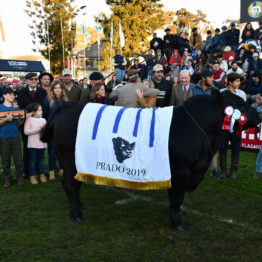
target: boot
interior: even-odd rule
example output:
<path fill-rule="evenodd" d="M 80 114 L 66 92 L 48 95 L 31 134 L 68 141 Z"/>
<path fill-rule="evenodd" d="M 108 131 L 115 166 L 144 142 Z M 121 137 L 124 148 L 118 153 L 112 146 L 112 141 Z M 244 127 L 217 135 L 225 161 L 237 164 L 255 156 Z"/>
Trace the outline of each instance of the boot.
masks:
<path fill-rule="evenodd" d="M 63 174 L 63 169 L 59 169 L 59 173 L 58 171 L 59 176 L 62 176 Z"/>
<path fill-rule="evenodd" d="M 47 181 L 45 174 L 40 174 L 40 179 L 41 183 L 46 183 Z"/>
<path fill-rule="evenodd" d="M 230 171 L 231 177 L 232 179 L 236 179 L 237 177 L 237 172 L 239 164 L 239 156 L 231 156 L 231 173 Z"/>
<path fill-rule="evenodd" d="M 227 154 L 225 153 L 219 153 L 219 161 L 221 172 L 221 173 L 220 177 L 222 178 L 226 178 L 227 176 Z"/>
<path fill-rule="evenodd" d="M 49 180 L 55 180 L 55 174 L 53 170 L 49 171 Z"/>
<path fill-rule="evenodd" d="M 258 180 L 256 179 L 260 179 L 259 178 L 262 173 L 260 172 L 255 172 L 253 176 L 253 179 Z"/>
<path fill-rule="evenodd" d="M 36 176 L 30 176 L 30 183 L 34 185 L 37 184 L 38 184 L 38 182 L 36 178 Z"/>

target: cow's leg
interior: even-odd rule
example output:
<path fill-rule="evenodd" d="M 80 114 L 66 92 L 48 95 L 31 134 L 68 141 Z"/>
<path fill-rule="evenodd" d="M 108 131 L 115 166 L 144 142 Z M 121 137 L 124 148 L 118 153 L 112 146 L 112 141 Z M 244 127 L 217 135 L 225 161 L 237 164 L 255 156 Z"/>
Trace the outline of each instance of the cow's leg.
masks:
<path fill-rule="evenodd" d="M 171 228 L 178 230 L 184 230 L 184 226 L 182 223 L 181 219 L 180 208 L 183 202 L 185 193 L 185 190 L 182 190 L 183 186 L 182 188 L 178 188 L 177 186 L 172 186 L 172 188 L 170 189 L 168 189 L 168 193 L 170 204 L 169 209 L 170 207 L 170 224 Z"/>
<path fill-rule="evenodd" d="M 62 179 L 62 183 L 69 201 L 71 212 L 72 219 L 79 222 L 82 220 L 82 215 L 80 210 L 81 206 L 80 200 L 79 198 L 79 194 L 81 183 L 81 182 L 75 180 L 74 177 L 77 171 L 73 168 L 69 168 L 71 169 L 65 167 L 64 169 L 64 173 Z"/>

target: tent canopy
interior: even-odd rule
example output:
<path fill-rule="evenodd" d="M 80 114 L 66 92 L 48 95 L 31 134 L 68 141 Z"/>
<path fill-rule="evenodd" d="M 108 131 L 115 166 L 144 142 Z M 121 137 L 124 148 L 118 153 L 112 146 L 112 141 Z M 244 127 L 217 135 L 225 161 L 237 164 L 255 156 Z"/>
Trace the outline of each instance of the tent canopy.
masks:
<path fill-rule="evenodd" d="M 19 72 L 41 72 L 46 71 L 41 61 L 33 61 L 15 60 L 8 60 L 0 59 L 0 71 Z"/>

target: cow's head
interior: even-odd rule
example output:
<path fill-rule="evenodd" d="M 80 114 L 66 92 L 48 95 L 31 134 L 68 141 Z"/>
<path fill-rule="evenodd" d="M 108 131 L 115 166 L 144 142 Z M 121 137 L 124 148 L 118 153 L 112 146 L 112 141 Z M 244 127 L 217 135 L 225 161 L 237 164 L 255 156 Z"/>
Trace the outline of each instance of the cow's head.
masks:
<path fill-rule="evenodd" d="M 132 155 L 132 150 L 134 150 L 135 146 L 135 141 L 134 143 L 130 143 L 122 138 L 121 137 L 117 137 L 112 139 L 113 144 L 115 153 L 117 160 L 119 163 L 123 163 L 124 160 L 130 158 Z"/>
<path fill-rule="evenodd" d="M 222 99 L 222 107 L 225 108 L 228 106 L 232 106 L 234 109 L 238 109 L 241 113 L 246 115 L 247 119 L 246 123 L 242 126 L 244 130 L 248 128 L 257 126 L 261 121 L 259 118 L 259 116 L 255 109 L 253 108 L 240 97 L 227 90 L 221 93 Z M 234 128 L 235 130 L 238 126 L 238 125 L 237 123 Z"/>

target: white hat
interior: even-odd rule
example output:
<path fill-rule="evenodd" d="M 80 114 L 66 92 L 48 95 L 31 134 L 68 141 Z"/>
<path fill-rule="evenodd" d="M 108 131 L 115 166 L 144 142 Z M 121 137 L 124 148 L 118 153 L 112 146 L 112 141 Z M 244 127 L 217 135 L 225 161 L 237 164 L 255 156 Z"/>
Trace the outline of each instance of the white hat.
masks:
<path fill-rule="evenodd" d="M 70 69 L 64 68 L 66 69 L 63 69 L 62 73 L 63 77 L 65 75 L 72 75 L 72 73 Z"/>
<path fill-rule="evenodd" d="M 231 47 L 230 46 L 226 46 L 224 49 L 224 51 L 231 51 Z"/>
<path fill-rule="evenodd" d="M 155 72 L 159 71 L 163 71 L 164 70 L 162 65 L 160 64 L 156 64 L 153 68 L 154 73 Z"/>
<path fill-rule="evenodd" d="M 257 56 L 258 58 L 259 54 L 255 52 L 254 54 L 253 52 L 253 57 Z"/>

